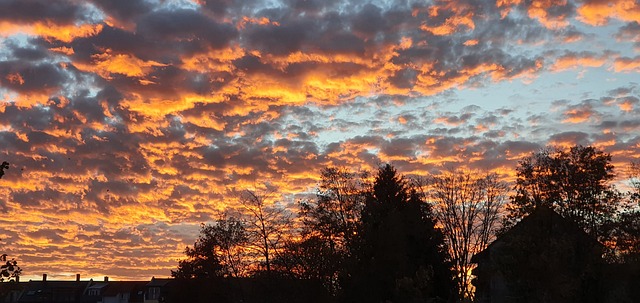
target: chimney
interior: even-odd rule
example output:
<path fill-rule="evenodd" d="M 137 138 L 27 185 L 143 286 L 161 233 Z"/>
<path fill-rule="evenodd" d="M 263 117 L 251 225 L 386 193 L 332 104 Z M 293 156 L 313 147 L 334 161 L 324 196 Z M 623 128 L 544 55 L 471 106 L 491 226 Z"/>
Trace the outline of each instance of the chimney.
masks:
<path fill-rule="evenodd" d="M 105 276 L 104 278 L 104 282 L 108 282 L 109 280 L 108 276 Z"/>
<path fill-rule="evenodd" d="M 19 275 L 15 277 L 15 282 L 19 283 L 20 282 L 19 277 Z"/>
<path fill-rule="evenodd" d="M 80 280 L 80 274 L 76 274 L 76 282 L 79 282 Z"/>
<path fill-rule="evenodd" d="M 43 282 L 47 280 L 47 274 L 45 274 L 47 273 L 43 274 L 42 279 Z"/>

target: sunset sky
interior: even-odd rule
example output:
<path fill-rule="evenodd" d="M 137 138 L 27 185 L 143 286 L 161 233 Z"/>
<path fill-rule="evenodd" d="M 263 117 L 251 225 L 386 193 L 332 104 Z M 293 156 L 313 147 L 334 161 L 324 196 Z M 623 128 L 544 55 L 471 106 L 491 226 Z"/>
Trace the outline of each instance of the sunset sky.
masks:
<path fill-rule="evenodd" d="M 403 174 L 422 174 L 457 167 L 494 171 L 509 179 L 520 158 L 547 145 L 593 144 L 612 154 L 620 175 L 628 161 L 640 159 L 640 5 L 636 0 L 465 0 L 461 1 L 221 0 L 0 0 L 0 161 L 10 161 L 11 167 L 0 181 L 0 233 L 2 252 L 18 259 L 27 280 L 48 272 L 50 279 L 73 279 L 78 272 L 83 277 L 149 280 L 151 276 L 167 277 L 183 255 L 184 246 L 193 244 L 201 222 L 210 222 L 224 209 L 237 207 L 236 191 L 266 186 L 282 195 L 281 202 L 293 204 L 298 195 L 313 192 L 321 168 L 334 165 L 367 170 L 389 161 Z"/>

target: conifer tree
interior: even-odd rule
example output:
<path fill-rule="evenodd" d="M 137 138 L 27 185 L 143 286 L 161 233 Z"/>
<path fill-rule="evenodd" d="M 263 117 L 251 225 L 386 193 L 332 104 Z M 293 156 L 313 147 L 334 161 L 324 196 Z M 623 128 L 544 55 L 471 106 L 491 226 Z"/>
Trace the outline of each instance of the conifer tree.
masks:
<path fill-rule="evenodd" d="M 351 245 L 351 263 L 344 280 L 344 302 L 382 302 L 386 301 L 399 302 L 449 302 L 455 295 L 455 288 L 446 246 L 441 232 L 436 226 L 436 222 L 430 208 L 397 172 L 392 166 L 387 164 L 379 169 L 373 188 L 367 199 L 355 239 Z"/>

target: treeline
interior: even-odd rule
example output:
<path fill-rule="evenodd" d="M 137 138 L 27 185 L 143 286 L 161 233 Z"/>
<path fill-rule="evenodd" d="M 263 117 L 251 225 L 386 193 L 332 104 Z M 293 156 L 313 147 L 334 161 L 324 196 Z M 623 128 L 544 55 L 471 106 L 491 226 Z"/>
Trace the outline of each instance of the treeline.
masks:
<path fill-rule="evenodd" d="M 607 258 L 610 262 L 638 262 L 640 254 L 640 197 L 639 166 L 632 163 L 629 168 L 632 191 L 622 193 L 611 183 L 614 178 L 611 156 L 593 147 L 576 146 L 566 150 L 545 149 L 521 160 L 516 168 L 516 183 L 510 186 L 493 173 L 450 171 L 437 175 L 404 177 L 390 165 L 382 165 L 372 177 L 369 173 L 333 167 L 323 169 L 315 198 L 299 201 L 295 212 L 273 201 L 273 195 L 246 190 L 237 197 L 243 210 L 233 215 L 225 215 L 212 224 L 203 225 L 194 246 L 185 248 L 186 257 L 171 274 L 178 278 L 242 277 L 254 276 L 320 280 L 330 293 L 342 302 L 453 302 L 473 299 L 471 257 L 485 248 L 501 233 L 507 230 L 537 207 L 545 206 L 578 223 L 587 232 L 610 248 Z"/>

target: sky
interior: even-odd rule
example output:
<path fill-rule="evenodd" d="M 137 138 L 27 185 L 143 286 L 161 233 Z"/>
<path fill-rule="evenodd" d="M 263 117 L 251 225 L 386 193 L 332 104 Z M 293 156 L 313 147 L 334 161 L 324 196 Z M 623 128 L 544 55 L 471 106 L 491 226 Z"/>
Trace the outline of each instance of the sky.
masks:
<path fill-rule="evenodd" d="M 640 3 L 634 0 L 439 0 L 435 1 L 247 0 L 0 0 L 0 160 L 12 163 L 0 183 L 0 233 L 2 252 L 19 260 L 25 280 L 48 272 L 50 279 L 101 278 L 144 280 L 169 276 L 188 245 L 196 239 L 200 223 L 216 219 L 221 212 L 237 208 L 237 191 L 266 188 L 281 195 L 277 201 L 292 206 L 300 195 L 313 193 L 322 167 L 345 166 L 355 170 L 372 170 L 382 163 L 392 163 L 402 174 L 426 174 L 459 167 L 497 173 L 510 180 L 519 159 L 546 146 L 593 145 L 611 154 L 621 177 L 628 162 L 640 159 Z"/>

